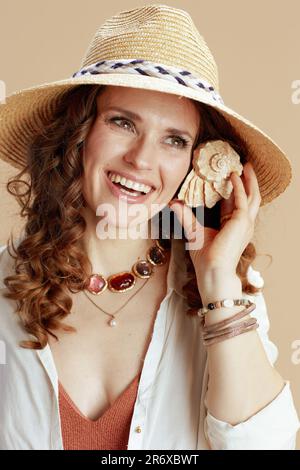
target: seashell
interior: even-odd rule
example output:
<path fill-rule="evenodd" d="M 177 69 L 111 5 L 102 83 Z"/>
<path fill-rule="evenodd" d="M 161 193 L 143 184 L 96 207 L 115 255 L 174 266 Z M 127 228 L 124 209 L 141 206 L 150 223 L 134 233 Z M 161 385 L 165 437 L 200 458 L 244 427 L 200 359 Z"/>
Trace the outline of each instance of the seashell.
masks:
<path fill-rule="evenodd" d="M 210 208 L 214 206 L 219 199 L 221 199 L 220 195 L 216 191 L 213 186 L 214 185 L 209 182 L 205 182 L 204 185 L 205 203 L 206 207 Z"/>
<path fill-rule="evenodd" d="M 193 198 L 191 198 L 191 195 L 189 189 L 194 186 L 193 185 L 192 180 L 197 181 L 196 190 L 194 191 L 194 195 L 199 204 L 199 205 L 204 204 L 203 181 L 203 180 L 199 178 L 196 174 L 194 170 L 191 170 L 191 171 L 187 176 L 182 186 L 178 195 L 178 199 L 184 200 L 185 204 L 191 207 L 196 207 L 194 206 L 193 205 Z"/>
<path fill-rule="evenodd" d="M 233 149 L 229 143 L 222 140 L 213 140 L 201 144 L 194 150 L 192 159 L 193 168 L 184 181 L 178 195 L 178 199 L 183 200 L 185 204 L 191 207 L 196 207 L 200 205 L 204 205 L 210 209 L 222 198 L 228 199 L 232 192 L 233 186 L 230 180 L 230 173 L 237 172 L 240 176 L 243 170 L 243 166 L 240 162 L 240 155 Z"/>

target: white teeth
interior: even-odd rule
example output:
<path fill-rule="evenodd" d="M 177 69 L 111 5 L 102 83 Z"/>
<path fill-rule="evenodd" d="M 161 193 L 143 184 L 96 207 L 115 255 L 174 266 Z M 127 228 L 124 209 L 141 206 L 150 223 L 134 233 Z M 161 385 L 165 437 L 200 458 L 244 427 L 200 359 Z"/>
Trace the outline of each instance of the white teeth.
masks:
<path fill-rule="evenodd" d="M 126 189 L 122 187 L 121 189 L 120 187 L 120 191 L 131 196 L 137 197 L 135 196 L 140 196 L 140 192 L 130 192 L 126 190 Z"/>
<path fill-rule="evenodd" d="M 132 188 L 134 183 L 132 181 L 128 180 L 126 186 L 131 189 Z"/>
<path fill-rule="evenodd" d="M 137 191 L 147 193 L 151 191 L 151 187 L 143 184 L 140 184 L 131 180 L 127 180 L 125 177 L 121 177 L 120 175 L 109 172 L 109 174 L 108 175 L 112 182 L 120 183 L 121 185 L 126 187 L 130 189 L 133 189 Z M 129 194 L 133 194 L 135 193 L 131 193 Z"/>

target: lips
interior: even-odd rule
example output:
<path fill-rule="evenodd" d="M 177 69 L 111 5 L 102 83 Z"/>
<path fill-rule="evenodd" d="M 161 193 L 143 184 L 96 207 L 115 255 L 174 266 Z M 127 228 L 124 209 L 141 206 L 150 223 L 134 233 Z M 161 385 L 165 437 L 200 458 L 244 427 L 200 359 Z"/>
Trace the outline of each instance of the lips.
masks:
<path fill-rule="evenodd" d="M 109 171 L 105 173 L 105 178 L 107 182 L 107 184 L 111 192 L 116 198 L 121 199 L 127 202 L 128 203 L 142 203 L 146 201 L 153 192 L 155 190 L 153 189 L 146 194 L 144 194 L 140 196 L 132 196 L 128 194 L 123 193 L 120 186 L 116 185 L 109 179 L 108 175 Z"/>

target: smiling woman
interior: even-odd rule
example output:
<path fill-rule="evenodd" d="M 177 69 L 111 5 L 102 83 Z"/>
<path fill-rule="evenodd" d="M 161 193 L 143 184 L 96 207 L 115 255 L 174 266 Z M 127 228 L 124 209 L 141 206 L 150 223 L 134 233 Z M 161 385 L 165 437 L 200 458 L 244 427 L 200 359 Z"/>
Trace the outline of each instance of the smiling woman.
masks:
<path fill-rule="evenodd" d="M 0 299 L 0 340 L 8 346 L 9 368 L 1 369 L 0 449 L 129 449 L 293 449 L 299 423 L 289 385 L 273 367 L 277 357 L 277 348 L 268 338 L 269 321 L 262 292 L 263 280 L 251 265 L 257 255 L 252 240 L 258 207 L 283 191 L 288 181 L 289 163 L 275 143 L 249 122 L 225 106 L 219 94 L 216 64 L 206 44 L 186 12 L 164 5 L 150 5 L 113 16 L 97 33 L 81 69 L 66 82 L 15 96 L 0 111 L 0 156 L 18 160 L 20 172 L 7 182 L 7 189 L 16 199 L 26 220 L 24 230 L 16 245 L 11 241 L 0 253 L 1 294 Z M 242 177 L 226 172 L 228 156 L 216 160 L 232 190 L 228 199 L 219 201 L 211 209 L 203 205 L 203 226 L 198 219 L 196 210 L 183 204 L 168 205 L 177 198 L 186 176 L 194 169 L 194 151 L 199 145 L 214 140 L 226 141 L 237 153 L 244 170 Z M 199 249 L 187 250 L 194 228 L 204 241 Z M 142 59 L 121 59 L 114 54 L 126 47 L 125 56 L 133 58 L 141 43 L 145 48 Z M 13 111 L 19 110 L 18 99 L 27 107 L 18 121 L 12 122 Z M 170 232 L 166 235 L 162 220 L 170 216 Z M 118 229 L 118 236 L 106 235 L 106 229 Z M 20 136 L 18 148 L 12 148 L 18 130 Z M 178 238 L 176 220 L 185 233 Z M 134 217 L 134 212 L 141 205 L 143 210 L 139 217 Z M 166 48 L 164 44 L 176 44 L 176 48 Z M 154 221 L 157 230 L 148 232 Z"/>
<path fill-rule="evenodd" d="M 151 277 L 152 284 L 141 284 L 134 299 L 126 292 L 123 299 L 112 299 L 107 288 L 94 309 L 88 298 L 82 295 L 92 273 L 110 274 L 130 265 L 148 243 L 148 239 L 137 240 L 127 239 L 98 239 L 96 235 L 97 206 L 108 202 L 118 211 L 125 211 L 128 203 L 137 203 L 129 197 L 121 208 L 117 203 L 122 196 L 120 192 L 111 190 L 112 183 L 107 177 L 108 172 L 119 175 L 123 184 L 136 180 L 152 187 L 151 191 L 143 196 L 145 206 L 158 203 L 157 207 L 163 207 L 158 214 L 159 238 L 163 237 L 161 221 L 168 202 L 178 194 L 184 177 L 191 168 L 191 152 L 198 143 L 214 138 L 225 138 L 237 149 L 244 163 L 245 147 L 229 124 L 214 110 L 198 103 L 179 100 L 174 96 L 164 95 L 164 102 L 159 93 L 120 87 L 79 86 L 64 95 L 52 121 L 34 140 L 30 149 L 27 168 L 8 182 L 8 189 L 16 197 L 28 219 L 25 229 L 26 236 L 18 245 L 15 258 L 20 270 L 4 279 L 8 292 L 4 295 L 19 302 L 18 314 L 25 329 L 33 337 L 19 343 L 26 348 L 44 348 L 49 343 L 58 372 L 60 389 L 60 407 L 65 448 L 93 448 L 90 440 L 77 442 L 68 428 L 75 425 L 70 420 L 76 410 L 85 418 L 85 427 L 96 422 L 111 423 L 111 414 L 114 408 L 108 408 L 108 403 L 114 403 L 113 407 L 122 406 L 122 400 L 135 398 L 136 388 L 157 312 L 157 307 L 166 297 L 169 262 Z M 133 328 L 140 333 L 135 339 L 135 347 L 122 348 L 122 361 L 117 357 L 121 352 L 110 336 L 106 337 L 103 312 L 109 312 L 122 310 L 123 325 L 121 335 L 131 334 Z M 180 290 L 185 297 L 187 318 L 196 315 L 197 309 L 203 305 L 189 251 L 184 252 L 187 276 Z M 244 292 L 250 295 L 260 291 L 247 277 L 248 269 L 256 254 L 253 243 L 249 243 L 242 254 L 237 270 Z M 116 102 L 121 103 L 127 108 L 143 111 L 144 119 L 130 123 L 130 130 L 114 123 L 121 116 L 107 106 Z M 179 127 L 183 122 L 194 138 L 185 149 L 179 148 L 173 142 L 179 136 L 170 134 L 170 122 Z M 220 213 L 218 204 L 212 209 L 204 208 L 204 223 L 211 227 L 220 228 Z M 113 448 L 126 448 L 127 432 L 113 443 L 97 441 L 97 448 Z M 83 347 L 86 352 L 84 356 L 75 354 L 74 343 L 66 334 L 76 333 L 77 350 Z M 86 395 L 86 382 L 78 382 L 78 374 L 87 375 L 90 393 Z M 31 174 L 31 185 L 26 194 L 27 183 L 21 181 L 24 174 Z M 128 371 L 111 379 L 111 368 Z M 119 217 L 108 219 L 108 225 L 121 225 Z M 148 307 L 141 313 L 137 305 L 147 299 Z M 94 330 L 103 338 L 99 350 L 98 339 L 91 336 Z M 172 219 L 170 237 L 174 238 L 174 219 Z M 69 374 L 76 363 L 75 376 Z M 180 242 L 183 246 L 186 240 L 185 236 Z M 123 340 L 116 336 L 117 343 Z M 99 307 L 103 313 L 99 318 Z M 126 229 L 126 221 L 121 228 Z"/>
<path fill-rule="evenodd" d="M 182 106 L 183 101 L 171 96 L 166 99 L 165 113 L 153 112 L 161 107 L 161 98 L 158 93 L 121 87 L 80 86 L 65 94 L 53 120 L 32 143 L 27 167 L 7 183 L 8 191 L 17 198 L 25 214 L 32 206 L 31 215 L 25 228 L 28 235 L 18 248 L 17 257 L 24 267 L 38 263 L 43 287 L 38 295 L 45 299 L 43 310 L 36 306 L 36 292 L 34 288 L 35 271 L 28 271 L 26 284 L 33 282 L 32 298 L 25 289 L 20 314 L 28 331 L 37 336 L 39 342 L 22 342 L 28 347 L 45 347 L 48 338 L 59 325 L 61 320 L 69 314 L 71 306 L 68 290 L 80 292 L 86 284 L 91 273 L 107 271 L 106 261 L 112 272 L 117 271 L 120 264 L 120 257 L 115 259 L 112 255 L 117 243 L 125 245 L 124 240 L 102 240 L 98 251 L 98 244 L 89 246 L 89 242 L 95 233 L 97 207 L 102 203 L 110 202 L 118 211 L 117 198 L 106 183 L 106 173 L 111 172 L 130 179 L 145 182 L 141 175 L 148 174 L 147 184 L 153 186 L 146 204 L 156 203 L 165 207 L 170 200 L 178 195 L 184 177 L 191 169 L 191 151 L 201 142 L 217 138 L 224 138 L 236 148 L 244 162 L 245 149 L 242 142 L 227 122 L 214 110 L 198 103 L 191 103 L 185 108 L 194 110 L 189 121 L 194 137 L 187 150 L 177 149 L 167 142 L 171 138 L 166 131 L 162 131 L 163 113 L 168 119 L 175 114 L 169 111 L 171 99 L 175 106 Z M 106 108 L 109 99 L 118 102 L 122 99 L 134 109 L 140 107 L 149 120 L 133 132 L 108 123 L 116 117 L 108 117 L 113 111 Z M 247 281 L 247 269 L 257 255 L 253 243 L 249 243 L 245 249 L 237 269 L 245 292 L 253 293 L 258 290 Z M 202 306 L 201 297 L 198 291 L 193 265 L 187 250 L 186 259 L 188 270 L 194 274 L 185 287 L 191 307 Z M 207 226 L 220 228 L 219 204 L 212 209 L 204 208 L 204 220 Z M 27 182 L 21 182 L 24 174 L 31 174 L 31 191 L 26 192 Z M 59 281 L 55 287 L 57 308 L 51 295 L 51 282 Z M 133 258 L 128 241 L 136 245 L 136 240 L 127 240 L 126 257 Z M 132 175 L 123 171 L 124 162 L 128 164 Z M 158 227 L 162 228 L 162 210 L 158 215 Z M 8 287 L 18 279 L 17 275 L 6 282 Z M 182 122 L 187 123 L 188 110 L 182 118 Z M 118 223 L 121 218 L 117 216 L 109 224 Z M 84 243 L 90 250 L 81 251 Z M 173 237 L 174 226 L 172 222 L 170 229 Z M 126 260 L 123 256 L 121 263 L 126 266 Z M 30 239 L 35 240 L 34 245 L 30 246 Z M 47 315 L 39 317 L 44 309 Z M 189 314 L 195 314 L 194 310 L 190 310 Z M 25 283 L 24 271 L 22 277 Z M 27 325 L 26 318 L 30 319 Z"/>

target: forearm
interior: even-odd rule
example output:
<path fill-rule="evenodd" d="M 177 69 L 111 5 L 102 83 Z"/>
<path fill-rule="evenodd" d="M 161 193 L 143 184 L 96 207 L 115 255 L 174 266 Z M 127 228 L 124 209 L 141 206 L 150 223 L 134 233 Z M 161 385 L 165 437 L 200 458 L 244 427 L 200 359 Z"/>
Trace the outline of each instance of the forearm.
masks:
<path fill-rule="evenodd" d="M 209 376 L 208 390 L 206 397 L 207 406 L 210 413 L 216 418 L 234 425 L 246 420 L 270 403 L 280 392 L 284 386 L 283 379 L 270 363 L 265 352 L 263 345 L 256 330 L 253 330 L 208 346 L 207 347 Z M 212 301 L 227 298 L 242 298 L 241 282 L 237 275 L 227 274 L 214 271 L 206 274 L 204 279 L 198 285 L 202 300 L 204 305 Z M 244 306 L 237 306 L 230 308 L 221 308 L 208 312 L 205 317 L 205 325 L 212 325 L 243 310 Z M 247 315 L 243 320 L 249 319 L 252 315 Z"/>

